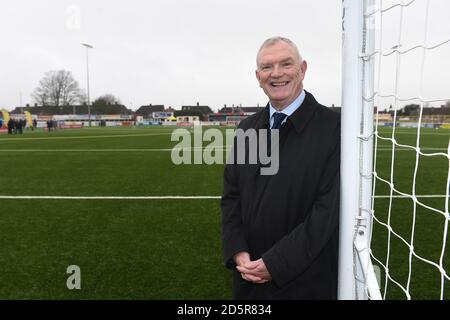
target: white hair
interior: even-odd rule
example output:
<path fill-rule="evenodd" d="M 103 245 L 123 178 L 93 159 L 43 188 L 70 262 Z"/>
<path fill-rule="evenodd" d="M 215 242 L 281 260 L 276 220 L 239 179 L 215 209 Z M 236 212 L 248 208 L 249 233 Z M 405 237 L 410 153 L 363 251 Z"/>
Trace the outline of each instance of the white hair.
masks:
<path fill-rule="evenodd" d="M 279 42 L 284 42 L 286 43 L 293 48 L 298 58 L 300 63 L 301 63 L 303 59 L 302 58 L 297 47 L 293 41 L 287 38 L 279 36 L 274 36 L 276 37 L 267 38 L 269 39 L 265 40 L 259 49 L 256 60 L 258 67 L 258 61 L 260 53 L 262 50 L 273 45 L 274 45 Z"/>

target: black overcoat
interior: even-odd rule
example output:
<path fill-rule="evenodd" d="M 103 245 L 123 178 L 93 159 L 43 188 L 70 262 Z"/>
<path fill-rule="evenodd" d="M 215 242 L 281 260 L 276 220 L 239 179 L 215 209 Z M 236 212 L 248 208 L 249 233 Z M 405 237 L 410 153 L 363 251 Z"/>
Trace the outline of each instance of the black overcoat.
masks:
<path fill-rule="evenodd" d="M 279 171 L 276 175 L 266 176 L 260 174 L 260 164 L 227 164 L 224 173 L 224 192 L 221 200 L 222 218 L 222 239 L 225 264 L 227 268 L 233 269 L 233 299 L 337 299 L 338 235 L 340 171 L 340 115 L 319 104 L 310 93 L 306 92 L 304 103 L 287 120 L 280 129 Z M 233 256 L 240 251 L 249 251 L 252 261 L 262 257 L 273 280 L 265 284 L 253 284 L 242 279 L 235 267 Z M 239 127 L 245 130 L 252 128 L 257 129 L 269 129 L 269 106 L 265 109 L 247 118 L 240 123 Z"/>

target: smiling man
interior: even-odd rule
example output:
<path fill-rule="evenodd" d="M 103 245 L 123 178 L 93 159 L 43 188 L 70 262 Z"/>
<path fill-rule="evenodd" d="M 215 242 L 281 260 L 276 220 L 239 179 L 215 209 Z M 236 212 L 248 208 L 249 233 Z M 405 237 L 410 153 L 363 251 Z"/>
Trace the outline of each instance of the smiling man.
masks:
<path fill-rule="evenodd" d="M 279 169 L 277 175 L 267 176 L 259 174 L 260 164 L 253 165 L 231 163 L 226 166 L 224 174 L 224 190 L 221 202 L 222 214 L 222 237 L 225 265 L 233 271 L 233 298 L 238 299 L 337 299 L 337 287 L 339 198 L 340 118 L 338 114 L 319 104 L 311 94 L 302 88 L 308 64 L 302 58 L 295 44 L 287 38 L 275 37 L 265 41 L 258 52 L 256 76 L 260 86 L 268 97 L 270 101 L 264 110 L 243 120 L 238 127 L 244 130 L 279 130 Z"/>
<path fill-rule="evenodd" d="M 261 87 L 269 98 L 271 106 L 278 111 L 281 111 L 288 106 L 299 96 L 303 89 L 303 81 L 307 67 L 307 63 L 303 60 L 294 44 L 285 40 L 281 40 L 277 41 L 278 37 L 274 39 L 269 39 L 261 49 L 257 57 L 257 66 L 256 75 Z"/>

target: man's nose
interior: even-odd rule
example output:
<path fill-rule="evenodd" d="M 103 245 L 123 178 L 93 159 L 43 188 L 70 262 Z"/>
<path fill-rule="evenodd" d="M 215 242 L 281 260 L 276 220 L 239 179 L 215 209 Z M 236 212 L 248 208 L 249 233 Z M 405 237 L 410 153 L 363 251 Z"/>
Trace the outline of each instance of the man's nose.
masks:
<path fill-rule="evenodd" d="M 279 67 L 281 66 L 275 65 L 273 68 L 271 76 L 274 77 L 278 77 L 282 76 L 283 72 L 282 68 Z"/>

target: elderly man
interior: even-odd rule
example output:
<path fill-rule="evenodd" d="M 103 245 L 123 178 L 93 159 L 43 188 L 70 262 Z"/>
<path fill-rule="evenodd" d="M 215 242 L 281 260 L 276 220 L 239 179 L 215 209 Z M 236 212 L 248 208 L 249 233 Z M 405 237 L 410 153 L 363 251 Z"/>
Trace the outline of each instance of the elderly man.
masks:
<path fill-rule="evenodd" d="M 264 110 L 241 121 L 239 128 L 245 130 L 279 130 L 279 171 L 274 175 L 261 175 L 258 169 L 262 164 L 227 164 L 224 174 L 224 190 L 221 202 L 222 214 L 222 237 L 225 265 L 233 271 L 233 299 L 336 299 L 337 289 L 339 198 L 340 118 L 338 114 L 319 104 L 311 94 L 303 89 L 303 82 L 308 65 L 302 58 L 295 44 L 287 38 L 275 37 L 265 41 L 258 52 L 256 76 L 260 86 L 268 97 L 270 101 Z"/>

